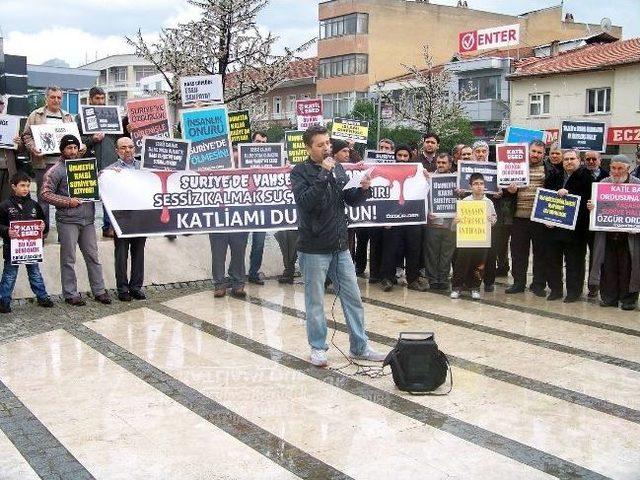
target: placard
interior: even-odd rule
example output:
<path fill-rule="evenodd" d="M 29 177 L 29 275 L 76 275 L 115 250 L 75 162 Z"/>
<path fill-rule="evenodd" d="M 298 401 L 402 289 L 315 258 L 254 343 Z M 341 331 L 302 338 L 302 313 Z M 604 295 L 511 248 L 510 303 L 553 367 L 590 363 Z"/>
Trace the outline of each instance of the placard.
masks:
<path fill-rule="evenodd" d="M 429 210 L 431 214 L 439 218 L 452 218 L 456 216 L 457 208 L 457 196 L 455 192 L 457 188 L 457 174 L 431 174 L 429 178 L 430 182 Z"/>
<path fill-rule="evenodd" d="M 126 102 L 129 127 L 129 132 L 136 148 L 136 155 L 140 155 L 142 150 L 142 139 L 147 136 L 152 137 L 160 137 L 171 138 L 172 136 L 168 115 L 168 106 L 166 97 L 153 97 L 147 98 L 130 100 Z"/>
<path fill-rule="evenodd" d="M 304 131 L 312 125 L 317 124 L 322 125 L 324 124 L 323 113 L 323 106 L 322 99 L 317 98 L 313 99 L 296 100 L 297 130 Z"/>
<path fill-rule="evenodd" d="M 0 115 L 0 149 L 15 149 L 14 138 L 19 134 L 20 120 L 21 116 L 7 115 Z"/>
<path fill-rule="evenodd" d="M 489 248 L 491 245 L 491 229 L 487 211 L 487 205 L 485 200 L 459 200 L 457 203 L 457 217 L 459 220 L 456 226 L 456 244 L 458 248 Z"/>
<path fill-rule="evenodd" d="M 534 199 L 534 203 L 530 218 L 531 221 L 566 229 L 574 231 L 580 206 L 581 197 L 578 195 L 567 194 L 561 198 L 556 191 L 546 189 L 538 188 Z"/>
<path fill-rule="evenodd" d="M 162 137 L 144 137 L 143 142 L 141 168 L 145 169 L 162 170 L 186 170 L 188 165 L 188 161 L 191 142 L 189 140 L 173 139 L 169 139 Z"/>
<path fill-rule="evenodd" d="M 303 131 L 285 131 L 285 145 L 287 160 L 289 164 L 296 164 L 304 162 L 308 158 L 308 153 L 303 140 Z"/>
<path fill-rule="evenodd" d="M 592 183 L 592 201 L 596 206 L 590 213 L 590 230 L 597 231 L 640 233 L 640 184 L 628 183 Z"/>
<path fill-rule="evenodd" d="M 233 152 L 230 138 L 227 111 L 225 105 L 207 108 L 184 110 L 180 111 L 183 137 L 191 142 L 191 147 L 189 161 L 189 170 L 200 171 L 208 171 L 233 167 Z"/>
<path fill-rule="evenodd" d="M 560 139 L 562 149 L 590 150 L 600 152 L 605 152 L 605 137 L 606 125 L 602 122 L 589 122 L 563 121 L 561 126 Z"/>
<path fill-rule="evenodd" d="M 525 187 L 529 185 L 530 180 L 529 157 L 529 147 L 527 143 L 522 143 L 518 144 L 504 144 L 496 145 L 496 151 L 498 186 L 503 187 L 507 187 L 513 183 L 518 187 Z"/>
<path fill-rule="evenodd" d="M 108 134 L 123 134 L 123 128 L 118 106 L 88 105 L 80 105 L 81 130 L 83 134 L 95 134 L 99 133 Z"/>
<path fill-rule="evenodd" d="M 331 138 L 346 140 L 346 141 L 351 140 L 356 143 L 368 144 L 368 137 L 369 121 L 350 120 L 337 118 L 333 120 L 331 132 Z"/>
<path fill-rule="evenodd" d="M 78 128 L 76 122 L 68 122 L 66 123 L 57 123 L 49 124 L 31 125 L 31 129 L 36 149 L 40 150 L 42 155 L 59 154 L 60 152 L 59 147 L 62 137 L 68 134 L 75 136 L 82 145 Z"/>
<path fill-rule="evenodd" d="M 239 159 L 238 168 L 263 167 L 280 167 L 284 166 L 284 151 L 282 143 L 253 143 L 251 144 L 242 144 L 238 145 Z"/>
<path fill-rule="evenodd" d="M 229 112 L 228 114 L 230 133 L 232 145 L 235 145 L 241 143 L 247 143 L 251 141 L 250 119 L 248 110 Z"/>
<path fill-rule="evenodd" d="M 509 126 L 505 136 L 504 143 L 523 143 L 528 144 L 535 140 L 543 141 L 545 137 L 545 132 L 541 130 L 529 129 L 521 127 L 513 126 Z"/>
<path fill-rule="evenodd" d="M 366 163 L 395 163 L 396 161 L 394 152 L 382 151 L 369 150 L 365 150 L 365 154 L 364 161 Z"/>
<path fill-rule="evenodd" d="M 460 161 L 458 164 L 458 189 L 464 191 L 471 191 L 469 180 L 472 173 L 480 173 L 484 176 L 485 186 L 485 193 L 498 193 L 500 190 L 497 183 L 497 164 L 490 162 L 466 161 Z"/>
<path fill-rule="evenodd" d="M 12 265 L 30 264 L 42 262 L 44 253 L 43 242 L 43 234 L 45 223 L 41 220 L 27 220 L 25 221 L 9 221 L 9 228 L 17 232 L 17 237 L 10 239 L 10 253 Z"/>
<path fill-rule="evenodd" d="M 87 201 L 96 201 L 100 200 L 98 184 L 98 172 L 96 158 L 79 158 L 77 159 L 66 159 L 65 162 L 69 195 L 70 198 L 76 198 Z"/>
<path fill-rule="evenodd" d="M 180 82 L 182 105 L 192 105 L 198 102 L 204 103 L 223 103 L 223 93 L 222 76 L 218 74 L 214 75 L 194 76 L 181 77 Z"/>

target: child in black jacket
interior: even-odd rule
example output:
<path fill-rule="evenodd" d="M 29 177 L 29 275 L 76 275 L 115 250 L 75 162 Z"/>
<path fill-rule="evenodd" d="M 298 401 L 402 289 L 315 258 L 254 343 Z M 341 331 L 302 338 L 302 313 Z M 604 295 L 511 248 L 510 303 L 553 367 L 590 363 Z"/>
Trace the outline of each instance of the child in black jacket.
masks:
<path fill-rule="evenodd" d="M 11 301 L 19 266 L 11 264 L 11 253 L 10 242 L 18 233 L 10 228 L 10 222 L 22 220 L 42 220 L 44 224 L 44 235 L 48 230 L 48 222 L 39 204 L 31 199 L 29 192 L 31 181 L 30 177 L 22 172 L 18 172 L 10 179 L 12 195 L 0 204 L 0 235 L 3 239 L 4 270 L 0 282 L 0 313 L 11 313 Z M 44 281 L 37 263 L 26 264 L 30 286 L 37 298 L 38 305 L 47 308 L 54 307 L 45 287 Z"/>

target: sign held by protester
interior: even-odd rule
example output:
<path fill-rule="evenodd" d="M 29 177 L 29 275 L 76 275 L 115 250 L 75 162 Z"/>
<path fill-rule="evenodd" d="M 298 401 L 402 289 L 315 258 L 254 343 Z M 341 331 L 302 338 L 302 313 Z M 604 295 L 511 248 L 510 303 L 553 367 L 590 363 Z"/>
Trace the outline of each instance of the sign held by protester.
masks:
<path fill-rule="evenodd" d="M 517 187 L 525 187 L 529 185 L 530 176 L 529 165 L 529 146 L 524 142 L 519 144 L 504 144 L 496 145 L 497 172 L 498 178 L 498 186 L 503 187 L 507 187 L 514 183 Z"/>
<path fill-rule="evenodd" d="M 64 135 L 70 134 L 76 137 L 81 144 L 80 134 L 76 122 L 69 122 L 67 123 L 44 124 L 36 125 L 31 125 L 31 128 L 36 148 L 44 155 L 56 154 L 60 153 L 59 147 L 60 141 Z"/>
<path fill-rule="evenodd" d="M 545 136 L 545 132 L 541 130 L 529 129 L 521 127 L 513 126 L 509 126 L 507 129 L 506 135 L 503 143 L 524 143 L 528 144 L 532 141 L 537 140 L 544 141 Z"/>
<path fill-rule="evenodd" d="M 563 121 L 561 125 L 560 140 L 560 145 L 562 149 L 590 150 L 600 152 L 605 152 L 605 137 L 606 125 L 602 122 L 590 122 L 568 121 Z"/>
<path fill-rule="evenodd" d="M 218 74 L 216 75 L 191 76 L 180 77 L 180 82 L 182 105 L 186 106 L 200 102 L 204 104 L 209 103 L 223 103 L 223 93 L 222 76 Z"/>
<path fill-rule="evenodd" d="M 227 111 L 226 106 L 217 106 L 197 109 L 184 110 L 180 111 L 183 137 L 191 142 L 191 147 L 189 161 L 189 170 L 200 171 L 205 171 L 233 168 L 233 152 L 230 138 Z"/>
<path fill-rule="evenodd" d="M 559 138 L 559 130 L 557 129 L 547 129 L 542 132 L 544 132 L 544 136 L 543 140 L 546 146 L 550 146 L 554 143 L 558 142 Z"/>
<path fill-rule="evenodd" d="M 307 159 L 308 155 L 303 139 L 303 131 L 285 131 L 285 143 L 287 159 L 289 164 L 296 164 L 304 162 Z"/>
<path fill-rule="evenodd" d="M 581 199 L 579 195 L 568 194 L 560 197 L 556 191 L 546 189 L 538 188 L 534 199 L 534 203 L 530 218 L 531 221 L 570 230 L 575 230 Z"/>
<path fill-rule="evenodd" d="M 17 232 L 17 237 L 10 239 L 10 244 L 11 264 L 15 265 L 39 263 L 43 261 L 44 248 L 43 247 L 43 232 L 46 224 L 41 220 L 28 220 L 26 221 L 10 221 L 9 226 L 10 230 Z"/>
<path fill-rule="evenodd" d="M 364 161 L 366 163 L 395 163 L 395 155 L 393 152 L 383 151 L 365 150 L 365 154 Z"/>
<path fill-rule="evenodd" d="M 106 134 L 123 134 L 123 128 L 118 106 L 94 105 L 81 105 L 80 110 L 81 128 L 83 134 L 95 134 L 99 133 Z"/>
<path fill-rule="evenodd" d="M 162 137 L 144 137 L 143 142 L 141 168 L 145 169 L 160 170 L 186 170 L 188 162 L 191 141 L 187 140 L 175 139 L 169 139 Z"/>
<path fill-rule="evenodd" d="M 520 24 L 509 25 L 462 32 L 459 33 L 459 53 L 464 53 L 473 52 L 479 50 L 492 49 L 518 45 L 520 41 Z"/>
<path fill-rule="evenodd" d="M 592 183 L 592 201 L 596 206 L 590 213 L 590 230 L 598 231 L 640 233 L 640 184 L 626 183 Z"/>
<path fill-rule="evenodd" d="M 129 130 L 129 132 L 136 148 L 136 155 L 140 155 L 142 150 L 143 137 L 161 137 L 170 138 L 172 137 L 168 114 L 168 106 L 166 97 L 150 97 L 152 98 L 134 99 L 126 102 Z"/>
<path fill-rule="evenodd" d="M 21 117 L 13 115 L 0 115 L 0 149 L 15 149 L 14 138 L 19 134 L 20 122 Z"/>
<path fill-rule="evenodd" d="M 79 158 L 77 159 L 66 159 L 65 162 L 69 195 L 70 198 L 76 198 L 87 201 L 96 201 L 100 200 L 98 184 L 98 172 L 96 158 Z"/>
<path fill-rule="evenodd" d="M 331 131 L 331 138 L 339 139 L 352 142 L 366 144 L 368 140 L 369 121 L 365 121 L 351 120 L 337 118 L 333 120 Z"/>
<path fill-rule="evenodd" d="M 282 143 L 254 143 L 250 144 L 238 144 L 239 158 L 238 168 L 265 167 L 280 167 L 284 166 L 284 151 Z"/>
<path fill-rule="evenodd" d="M 318 99 L 311 99 L 297 100 L 296 103 L 297 129 L 303 131 L 307 129 L 312 125 L 317 124 L 324 125 L 323 112 L 323 106 L 322 99 L 316 98 Z"/>
<path fill-rule="evenodd" d="M 228 112 L 229 127 L 232 145 L 235 145 L 241 143 L 247 143 L 251 141 L 250 121 L 249 112 L 248 110 L 244 110 L 240 111 Z"/>
<path fill-rule="evenodd" d="M 458 190 L 471 192 L 471 188 L 469 180 L 471 175 L 474 173 L 480 173 L 483 175 L 485 184 L 485 193 L 498 193 L 500 190 L 498 186 L 497 173 L 497 164 L 490 162 L 466 161 L 460 161 L 458 165 Z"/>
<path fill-rule="evenodd" d="M 485 200 L 459 200 L 457 203 L 457 213 L 456 217 L 458 221 L 456 225 L 456 242 L 457 248 L 489 248 L 491 245 L 491 229 Z"/>
<path fill-rule="evenodd" d="M 439 218 L 452 218 L 456 216 L 457 206 L 457 198 L 455 191 L 457 188 L 457 175 L 455 174 L 432 174 L 430 177 L 430 183 L 429 210 L 431 214 Z"/>

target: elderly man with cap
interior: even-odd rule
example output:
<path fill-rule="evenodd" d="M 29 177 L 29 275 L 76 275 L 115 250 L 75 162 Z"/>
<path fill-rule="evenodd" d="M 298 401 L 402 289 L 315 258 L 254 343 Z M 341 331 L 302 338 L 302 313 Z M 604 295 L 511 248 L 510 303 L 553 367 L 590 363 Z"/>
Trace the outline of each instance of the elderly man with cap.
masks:
<path fill-rule="evenodd" d="M 638 293 L 640 289 L 640 234 L 621 232 L 600 232 L 595 233 L 592 268 L 588 284 L 599 285 L 601 298 L 600 307 L 616 307 L 620 305 L 623 310 L 636 310 L 638 302 Z M 625 155 L 615 155 L 610 161 L 610 176 L 602 180 L 602 183 L 627 183 L 640 184 L 640 180 L 629 173 L 633 165 L 632 160 Z M 587 204 L 588 210 L 593 210 L 594 204 L 590 200 Z"/>
<path fill-rule="evenodd" d="M 78 246 L 84 258 L 92 292 L 96 301 L 105 304 L 110 304 L 111 300 L 105 289 L 102 270 L 98 255 L 96 234 L 94 225 L 95 211 L 95 206 L 93 202 L 86 202 L 69 196 L 65 160 L 79 158 L 80 141 L 74 135 L 66 135 L 61 138 L 60 147 L 61 154 L 56 163 L 45 173 L 41 190 L 41 198 L 46 202 L 56 207 L 55 217 L 60 245 L 60 266 L 62 290 L 66 303 L 75 306 L 82 306 L 86 304 L 81 298 L 78 292 L 75 270 L 76 246 Z"/>

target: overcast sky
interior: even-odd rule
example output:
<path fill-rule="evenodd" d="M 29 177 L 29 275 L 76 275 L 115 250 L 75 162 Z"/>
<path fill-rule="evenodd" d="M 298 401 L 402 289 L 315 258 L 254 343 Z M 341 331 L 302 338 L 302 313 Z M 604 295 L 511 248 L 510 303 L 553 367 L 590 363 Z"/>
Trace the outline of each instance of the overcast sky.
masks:
<path fill-rule="evenodd" d="M 193 18 L 198 11 L 181 0 L 0 0 L 0 24 L 5 40 L 5 53 L 27 55 L 29 63 L 38 64 L 52 58 L 61 58 L 74 67 L 104 56 L 131 51 L 123 38 L 128 35 L 132 36 L 139 28 L 150 39 L 163 27 Z M 317 35 L 317 5 L 319 0 L 271 0 L 270 4 L 260 15 L 259 24 L 281 37 L 280 46 L 294 47 Z M 576 22 L 600 23 L 602 17 L 609 17 L 615 25 L 622 25 L 624 38 L 640 37 L 640 0 L 565 0 L 564 11 L 573 13 Z M 469 7 L 506 14 L 520 14 L 526 11 L 556 5 L 559 0 L 468 0 Z M 457 0 L 432 0 L 432 3 L 455 5 Z M 315 54 L 314 48 L 307 56 Z"/>

